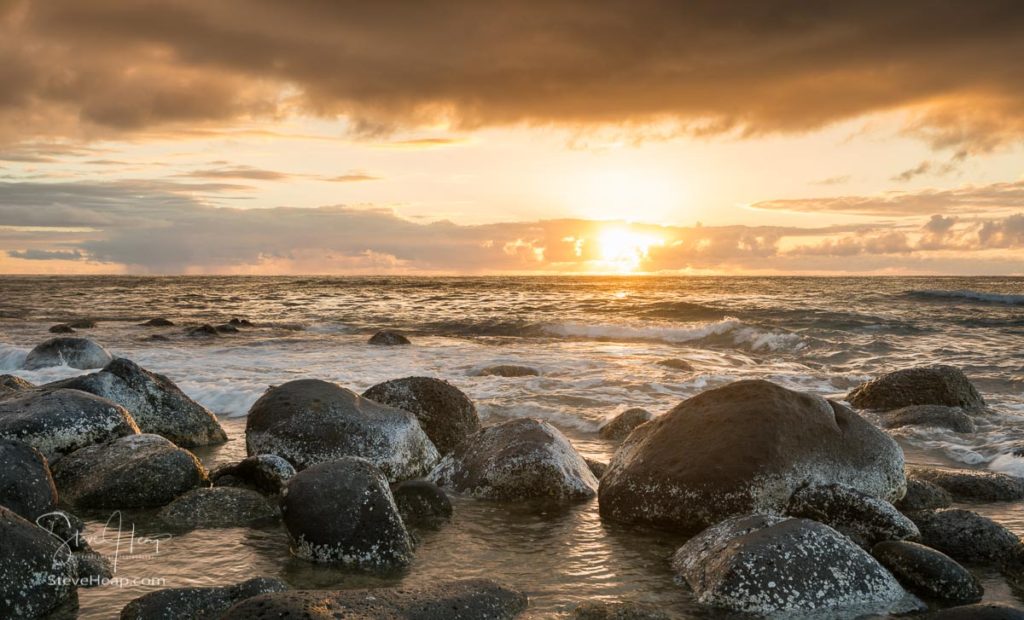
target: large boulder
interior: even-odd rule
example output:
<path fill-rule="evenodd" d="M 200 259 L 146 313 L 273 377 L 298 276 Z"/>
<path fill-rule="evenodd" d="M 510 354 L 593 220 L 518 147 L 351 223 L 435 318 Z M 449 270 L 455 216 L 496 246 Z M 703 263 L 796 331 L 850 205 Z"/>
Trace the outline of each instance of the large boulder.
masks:
<path fill-rule="evenodd" d="M 210 474 L 210 479 L 214 486 L 249 488 L 268 495 L 277 495 L 281 493 L 290 479 L 296 474 L 295 468 L 286 460 L 278 456 L 270 454 L 263 454 L 248 457 L 237 463 L 225 464 L 214 469 Z"/>
<path fill-rule="evenodd" d="M 0 602 L 0 618 L 35 618 L 44 616 L 73 598 L 75 594 L 76 563 L 71 553 L 64 548 L 61 542 L 46 531 L 0 505 Z"/>
<path fill-rule="evenodd" d="M 908 478 L 930 482 L 949 492 L 955 501 L 964 502 L 989 502 L 1016 501 L 1024 499 L 1024 480 L 1013 476 L 989 471 L 959 470 L 935 467 L 910 467 L 907 472 Z"/>
<path fill-rule="evenodd" d="M 895 576 L 907 589 L 929 600 L 938 600 L 946 604 L 957 605 L 975 603 L 981 600 L 984 590 L 978 580 L 967 570 L 950 557 L 936 550 L 917 543 L 902 541 L 885 541 L 874 546 L 871 551 L 872 555 Z"/>
<path fill-rule="evenodd" d="M 342 457 L 336 460 L 315 465 L 300 472 L 290 480 L 285 490 L 281 505 L 284 521 L 292 540 L 292 551 L 298 557 L 316 562 L 335 563 L 360 568 L 383 569 L 403 567 L 412 562 L 413 542 L 403 523 L 386 479 L 382 472 L 367 460 L 355 457 Z"/>
<path fill-rule="evenodd" d="M 333 620 L 337 618 L 349 618 L 355 620 L 383 619 L 434 620 L 510 620 L 518 616 L 527 607 L 527 596 L 490 580 L 474 579 L 439 583 L 421 588 L 404 587 L 357 590 L 295 591 L 257 596 L 238 603 L 221 616 L 221 620 L 267 620 L 281 618 L 301 618 L 307 620 Z"/>
<path fill-rule="evenodd" d="M 52 462 L 64 455 L 86 446 L 111 440 L 123 436 L 140 433 L 138 427 L 128 411 L 109 400 L 77 390 L 64 389 L 52 390 L 40 390 L 36 389 L 18 393 L 0 400 L 0 437 L 24 441 L 39 450 Z"/>
<path fill-rule="evenodd" d="M 412 413 L 374 402 L 336 384 L 319 380 L 308 379 L 292 381 L 268 390 L 250 409 L 246 425 L 246 443 L 248 454 L 275 454 L 289 461 L 298 469 L 348 456 L 364 457 L 381 469 L 391 481 L 421 477 L 440 459 L 437 450 Z"/>
<path fill-rule="evenodd" d="M 26 519 L 34 522 L 37 517 L 56 509 L 58 495 L 45 457 L 36 449 L 26 443 L 14 440 L 0 439 L 0 505 L 4 506 Z"/>
<path fill-rule="evenodd" d="M 681 403 L 671 411 L 635 429 L 614 456 L 599 486 L 600 512 L 605 518 L 632 523 L 648 523 L 694 532 L 734 515 L 756 513 L 782 513 L 795 490 L 809 484 L 840 484 L 888 502 L 900 498 L 905 489 L 903 452 L 894 440 L 849 409 L 837 403 L 760 380 L 744 380 L 704 392 Z"/>
<path fill-rule="evenodd" d="M 257 491 L 242 488 L 222 487 L 199 487 L 191 490 L 177 498 L 167 505 L 158 513 L 158 517 L 169 526 L 180 529 L 218 528 L 241 527 L 271 522 L 280 518 L 280 511 L 276 503 L 272 503 Z"/>
<path fill-rule="evenodd" d="M 57 337 L 44 342 L 38 345 L 29 352 L 23 364 L 23 369 L 32 370 L 48 367 L 65 365 L 73 368 L 84 369 L 101 368 L 113 359 L 111 355 L 106 349 L 89 339 L 69 337 Z"/>
<path fill-rule="evenodd" d="M 877 543 L 884 541 L 915 539 L 920 536 L 918 529 L 910 519 L 898 511 L 892 504 L 842 485 L 809 485 L 796 491 L 791 498 L 786 511 L 787 515 L 815 520 L 830 526 L 847 536 L 864 548 L 869 549 Z"/>
<path fill-rule="evenodd" d="M 687 542 L 675 554 L 672 564 L 677 574 L 689 584 L 700 603 L 733 611 L 762 615 L 846 610 L 883 611 L 907 595 L 894 577 L 866 552 L 832 528 L 810 520 L 762 515 L 753 515 L 729 519 L 709 528 Z"/>
<path fill-rule="evenodd" d="M 183 447 L 193 447 L 221 443 L 227 440 L 226 434 L 214 415 L 210 411 L 187 396 L 167 377 L 144 369 L 128 359 L 118 357 L 105 366 L 102 371 L 71 378 L 46 385 L 44 389 L 69 388 L 91 393 L 117 403 L 124 407 L 132 416 L 142 432 L 160 435 Z"/>
<path fill-rule="evenodd" d="M 917 405 L 938 405 L 948 407 L 959 407 L 966 410 L 981 410 L 985 408 L 985 403 L 981 395 L 960 369 L 945 365 L 932 366 L 904 369 L 889 373 L 856 387 L 847 397 L 847 401 L 856 408 L 886 411 Z"/>
<path fill-rule="evenodd" d="M 470 437 L 441 461 L 429 475 L 430 480 L 441 486 L 479 498 L 507 501 L 530 499 L 577 500 L 593 497 L 599 484 L 584 459 L 561 432 L 546 422 L 528 418 L 520 418 L 485 428 Z"/>
<path fill-rule="evenodd" d="M 142 434 L 122 437 L 107 443 L 85 447 L 63 458 L 53 465 L 53 476 L 62 500 L 74 506 L 85 509 L 99 508 L 110 509 L 155 507 L 162 506 L 195 487 L 208 485 L 207 473 L 202 465 L 193 454 L 158 435 Z"/>
<path fill-rule="evenodd" d="M 0 376 L 0 399 L 10 394 L 27 390 L 34 388 L 34 385 L 26 380 L 14 375 L 6 374 Z"/>
<path fill-rule="evenodd" d="M 948 507 L 952 505 L 953 499 L 951 494 L 941 487 L 931 482 L 914 478 L 912 474 L 908 474 L 907 481 L 907 493 L 894 504 L 900 511 L 906 513 Z"/>
<path fill-rule="evenodd" d="M 384 382 L 373 386 L 363 393 L 363 397 L 379 403 L 407 411 L 414 415 L 441 455 L 448 454 L 467 437 L 480 429 L 481 424 L 475 405 L 461 390 L 443 380 L 426 377 L 409 377 Z"/>
<path fill-rule="evenodd" d="M 637 427 L 653 419 L 653 414 L 642 408 L 631 408 L 622 412 L 601 426 L 599 430 L 599 434 L 602 438 L 615 440 L 624 439 Z"/>
<path fill-rule="evenodd" d="M 241 601 L 260 595 L 285 591 L 289 588 L 282 580 L 270 578 L 258 577 L 234 585 L 210 587 L 185 587 L 160 590 L 146 594 L 129 602 L 122 610 L 120 616 L 120 620 L 186 620 L 218 618 L 233 605 Z"/>
<path fill-rule="evenodd" d="M 942 509 L 944 510 L 924 511 L 909 514 L 921 532 L 921 543 L 944 553 L 960 562 L 971 563 L 991 563 L 1000 564 L 1014 560 L 1024 554 L 1024 547 L 1017 535 L 1001 525 L 972 511 L 961 509 Z"/>

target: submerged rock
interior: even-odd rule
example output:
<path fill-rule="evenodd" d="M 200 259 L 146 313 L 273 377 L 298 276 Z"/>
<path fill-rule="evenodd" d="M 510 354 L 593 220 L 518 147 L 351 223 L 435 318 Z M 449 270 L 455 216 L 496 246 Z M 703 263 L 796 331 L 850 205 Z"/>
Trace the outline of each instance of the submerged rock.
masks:
<path fill-rule="evenodd" d="M 10 394 L 31 389 L 36 386 L 28 381 L 14 375 L 6 374 L 0 376 L 0 399 Z"/>
<path fill-rule="evenodd" d="M 166 589 L 151 592 L 128 603 L 122 610 L 120 616 L 120 620 L 185 620 L 218 618 L 233 605 L 241 601 L 260 595 L 285 591 L 289 588 L 283 581 L 274 578 L 258 577 L 234 585 L 215 587 L 190 587 Z"/>
<path fill-rule="evenodd" d="M 608 603 L 604 602 L 586 602 L 576 606 L 572 616 L 577 620 L 672 620 L 668 614 L 652 606 L 631 602 Z"/>
<path fill-rule="evenodd" d="M 233 324 L 223 324 L 215 326 L 215 330 L 219 333 L 239 333 L 240 330 Z"/>
<path fill-rule="evenodd" d="M 66 324 L 58 324 L 50 327 L 48 330 L 49 333 L 60 334 L 65 334 L 76 333 L 76 330 L 70 326 Z"/>
<path fill-rule="evenodd" d="M 849 609 L 872 609 L 880 612 L 907 594 L 890 573 L 866 552 L 830 527 L 810 520 L 759 515 L 729 519 L 707 529 L 683 545 L 673 557 L 673 569 L 689 584 L 700 603 L 734 611 L 761 615 Z"/>
<path fill-rule="evenodd" d="M 75 596 L 73 580 L 76 575 L 75 563 L 70 553 L 64 550 L 61 543 L 46 531 L 4 507 L 0 506 L 0 597 L 0 618 L 32 618 L 43 617 Z"/>
<path fill-rule="evenodd" d="M 930 600 L 939 600 L 946 604 L 960 605 L 978 602 L 982 598 L 984 591 L 979 581 L 972 574 L 950 557 L 936 550 L 917 543 L 902 541 L 885 541 L 874 546 L 871 551 L 873 556 L 884 566 L 908 589 L 920 596 Z"/>
<path fill-rule="evenodd" d="M 209 324 L 205 324 L 190 328 L 185 332 L 187 336 L 203 338 L 211 337 L 215 337 L 219 335 L 218 329 Z"/>
<path fill-rule="evenodd" d="M 890 411 L 885 414 L 882 421 L 884 427 L 889 429 L 910 426 L 947 428 L 957 433 L 974 433 L 977 429 L 974 421 L 961 407 L 949 407 L 937 405 L 914 405 Z"/>
<path fill-rule="evenodd" d="M 254 327 L 254 324 L 250 321 L 246 319 L 238 318 L 233 318 L 229 320 L 228 325 L 239 327 L 245 327 L 249 328 Z"/>
<path fill-rule="evenodd" d="M 388 381 L 372 386 L 363 393 L 363 397 L 382 404 L 412 413 L 441 455 L 448 454 L 467 437 L 480 429 L 480 420 L 475 405 L 462 391 L 449 383 L 440 379 L 425 377 L 409 377 Z"/>
<path fill-rule="evenodd" d="M 877 543 L 884 541 L 915 539 L 921 535 L 918 529 L 910 519 L 899 512 L 892 504 L 842 485 L 809 485 L 796 491 L 790 500 L 786 513 L 791 516 L 810 519 L 829 525 L 850 538 L 862 547 L 869 549 Z"/>
<path fill-rule="evenodd" d="M 275 454 L 289 461 L 298 469 L 348 456 L 364 457 L 378 467 L 393 481 L 415 478 L 425 475 L 440 457 L 413 414 L 366 399 L 336 384 L 319 380 L 307 379 L 292 381 L 270 389 L 250 408 L 246 425 L 246 443 L 248 454 Z"/>
<path fill-rule="evenodd" d="M 423 480 L 409 480 L 393 485 L 391 489 L 397 507 L 404 523 L 408 525 L 420 525 L 435 526 L 451 518 L 453 510 L 451 502 L 443 490 L 433 483 Z"/>
<path fill-rule="evenodd" d="M 693 371 L 694 369 L 693 365 L 689 362 L 685 360 L 677 358 L 670 358 L 668 359 L 660 360 L 657 364 L 664 367 L 680 371 Z"/>
<path fill-rule="evenodd" d="M 23 369 L 36 370 L 41 368 L 66 365 L 73 368 L 82 369 L 102 368 L 113 359 L 111 355 L 106 349 L 89 339 L 68 337 L 58 337 L 39 344 L 29 352 L 23 365 Z"/>
<path fill-rule="evenodd" d="M 265 494 L 276 495 L 282 492 L 290 478 L 294 476 L 296 472 L 295 468 L 286 460 L 278 456 L 270 454 L 263 454 L 248 457 L 237 463 L 222 465 L 218 467 L 210 473 L 210 478 L 214 486 L 249 488 Z"/>
<path fill-rule="evenodd" d="M 907 479 L 907 493 L 894 504 L 903 513 L 948 507 L 952 505 L 953 499 L 950 493 L 941 487 L 931 482 L 915 478 L 911 473 Z"/>
<path fill-rule="evenodd" d="M 236 604 L 222 616 L 220 620 L 269 620 L 273 618 L 302 618 L 308 620 L 332 620 L 336 618 L 442 620 L 511 620 L 527 608 L 527 596 L 490 580 L 474 579 L 446 582 L 419 588 L 403 587 L 354 590 L 293 591 L 257 596 Z"/>
<path fill-rule="evenodd" d="M 856 408 L 886 411 L 917 405 L 938 405 L 948 407 L 957 407 L 967 410 L 982 410 L 985 406 L 984 400 L 973 385 L 959 368 L 945 365 L 939 365 L 898 370 L 890 373 L 856 387 L 847 397 L 847 401 Z"/>
<path fill-rule="evenodd" d="M 368 340 L 368 344 L 375 345 L 389 346 L 404 345 L 410 345 L 411 341 L 403 335 L 392 331 L 383 330 L 377 332 Z"/>
<path fill-rule="evenodd" d="M 170 327 L 175 325 L 173 322 L 165 318 L 154 318 L 146 321 L 140 324 L 140 326 L 153 327 Z"/>
<path fill-rule="evenodd" d="M 903 452 L 893 439 L 844 406 L 813 395 L 792 391 L 766 381 L 744 380 L 704 392 L 685 401 L 669 412 L 637 428 L 618 450 L 601 481 L 599 493 L 601 516 L 619 521 L 667 526 L 693 533 L 735 515 L 761 512 L 781 514 L 795 490 L 809 484 L 840 484 L 889 502 L 902 496 L 905 489 Z"/>
<path fill-rule="evenodd" d="M 257 491 L 241 488 L 223 487 L 196 488 L 175 499 L 161 510 L 158 515 L 162 521 L 175 528 L 186 529 L 240 527 L 270 522 L 280 518 L 280 509 Z"/>
<path fill-rule="evenodd" d="M 88 329 L 95 328 L 97 324 L 94 320 L 88 319 L 78 319 L 67 323 L 67 325 L 73 328 L 78 329 Z"/>
<path fill-rule="evenodd" d="M 158 435 L 143 434 L 127 436 L 102 444 L 85 447 L 59 460 L 53 467 L 54 479 L 62 500 L 80 508 L 139 508 L 163 506 L 191 489 L 208 484 L 206 471 L 193 454 Z"/>
<path fill-rule="evenodd" d="M 441 486 L 479 498 L 507 501 L 541 498 L 563 501 L 585 499 L 594 496 L 598 483 L 587 464 L 564 435 L 548 423 L 536 419 L 520 418 L 485 428 L 470 437 L 439 463 L 429 475 L 429 479 Z"/>
<path fill-rule="evenodd" d="M 105 442 L 126 435 L 138 434 L 139 430 L 134 420 L 124 408 L 108 400 L 82 391 L 69 389 L 43 390 L 36 389 L 14 394 L 0 401 L 0 437 L 21 440 L 40 450 L 51 463 L 64 455 L 93 444 Z"/>
<path fill-rule="evenodd" d="M 1024 480 L 1013 476 L 988 471 L 947 469 L 935 467 L 913 467 L 908 469 L 908 478 L 930 482 L 942 488 L 950 494 L 956 502 L 992 502 L 1015 501 L 1024 499 Z"/>
<path fill-rule="evenodd" d="M 961 509 L 946 509 L 942 510 L 914 512 L 909 515 L 921 531 L 921 542 L 950 556 L 958 561 L 967 563 L 1004 562 L 1011 561 L 1024 551 L 1024 547 L 1017 536 L 1001 525 L 972 511 Z"/>
<path fill-rule="evenodd" d="M 624 439 L 637 427 L 653 419 L 654 415 L 645 409 L 641 408 L 630 408 L 620 413 L 600 427 L 599 431 L 599 435 L 606 439 Z"/>
<path fill-rule="evenodd" d="M 166 376 L 151 372 L 124 358 L 116 358 L 99 372 L 71 378 L 46 385 L 45 389 L 69 388 L 91 393 L 116 402 L 128 410 L 142 432 L 160 435 L 184 447 L 194 447 L 227 442 L 227 435 L 212 412 L 187 396 Z"/>
<path fill-rule="evenodd" d="M 529 376 L 537 376 L 541 373 L 536 369 L 531 367 L 520 365 L 496 365 L 481 369 L 476 376 L 497 376 L 511 378 Z"/>
<path fill-rule="evenodd" d="M 47 461 L 41 452 L 26 443 L 16 440 L 0 439 L 0 505 L 6 507 L 25 519 L 34 522 L 37 517 L 56 509 L 58 496 Z"/>
<path fill-rule="evenodd" d="M 281 505 L 284 521 L 292 540 L 292 551 L 298 557 L 315 562 L 336 563 L 359 568 L 384 569 L 404 567 L 411 562 L 413 550 L 412 540 L 405 528 L 384 474 L 367 460 L 354 457 L 343 457 L 336 460 L 312 466 L 300 472 L 288 482 Z"/>

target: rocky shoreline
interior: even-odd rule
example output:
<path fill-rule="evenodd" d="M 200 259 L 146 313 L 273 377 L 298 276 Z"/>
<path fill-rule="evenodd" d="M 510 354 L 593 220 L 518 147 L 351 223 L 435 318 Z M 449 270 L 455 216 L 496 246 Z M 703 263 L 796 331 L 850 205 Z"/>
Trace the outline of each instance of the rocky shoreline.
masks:
<path fill-rule="evenodd" d="M 935 426 L 968 433 L 989 414 L 984 397 L 957 367 L 935 366 L 899 369 L 854 388 L 842 402 L 791 390 L 764 380 L 743 380 L 701 392 L 661 416 L 631 408 L 601 428 L 601 437 L 622 443 L 608 464 L 585 459 L 563 433 L 547 422 L 525 418 L 484 426 L 471 399 L 443 378 L 405 377 L 381 383 L 359 394 L 337 384 L 309 377 L 270 387 L 248 413 L 244 437 L 248 458 L 209 471 L 191 450 L 229 440 L 215 415 L 183 393 L 173 382 L 82 338 L 58 337 L 41 344 L 26 357 L 26 368 L 65 365 L 94 372 L 37 387 L 7 374 L 0 383 L 0 617 L 44 617 L 74 609 L 77 587 L 103 581 L 114 569 L 90 548 L 79 516 L 96 510 L 153 509 L 172 531 L 275 524 L 287 531 L 295 559 L 369 574 L 409 567 L 424 530 L 452 527 L 452 496 L 501 504 L 571 505 L 597 498 L 595 509 L 607 523 L 688 538 L 666 562 L 676 579 L 712 615 L 847 617 L 891 613 L 940 618 L 1024 618 L 1024 612 L 983 602 L 985 593 L 976 571 L 998 571 L 1014 591 L 1024 587 L 1024 544 L 1010 530 L 962 505 L 1024 500 L 1024 480 L 1003 474 L 906 465 L 902 448 L 883 428 Z M 122 618 L 273 618 L 284 617 L 513 618 L 530 608 L 520 585 L 483 579 L 450 581 L 420 588 L 294 590 L 277 578 L 255 575 L 252 580 L 214 588 L 173 588 L 144 595 L 124 607 Z M 676 618 L 676 611 L 625 601 L 582 604 L 574 612 L 578 618 Z M 366 346 L 411 346 L 405 335 L 379 331 Z M 509 378 L 536 376 L 527 368 L 494 367 L 485 374 Z M 858 412 L 870 410 L 882 429 Z"/>

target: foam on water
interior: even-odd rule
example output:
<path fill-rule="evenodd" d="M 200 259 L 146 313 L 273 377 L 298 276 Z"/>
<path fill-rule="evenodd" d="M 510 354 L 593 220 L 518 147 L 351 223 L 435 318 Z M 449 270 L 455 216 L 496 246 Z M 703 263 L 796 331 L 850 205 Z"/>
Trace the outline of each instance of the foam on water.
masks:
<path fill-rule="evenodd" d="M 967 290 L 917 290 L 908 292 L 912 296 L 955 300 L 962 299 L 980 302 L 1014 305 L 1024 305 L 1024 295 L 1008 294 L 1004 294 Z"/>
<path fill-rule="evenodd" d="M 796 349 L 803 346 L 801 338 L 795 334 L 768 331 L 749 325 L 734 317 L 727 317 L 718 321 L 691 323 L 681 326 L 562 323 L 549 324 L 542 327 L 543 331 L 548 334 L 563 337 L 602 340 L 621 340 L 628 341 L 643 340 L 658 341 L 675 344 L 695 342 L 719 336 L 729 336 L 734 345 L 757 351 L 765 350 Z"/>

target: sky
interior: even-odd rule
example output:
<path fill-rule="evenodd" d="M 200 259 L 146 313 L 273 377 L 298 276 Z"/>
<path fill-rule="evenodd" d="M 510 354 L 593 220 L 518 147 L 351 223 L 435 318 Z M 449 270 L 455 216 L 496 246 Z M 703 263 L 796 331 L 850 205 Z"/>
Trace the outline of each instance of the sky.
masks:
<path fill-rule="evenodd" d="M 0 274 L 556 274 L 560 273 L 1024 275 L 1024 5 L 1015 0 L 806 2 L 788 1 L 477 1 L 363 2 L 295 0 L 144 1 L 0 0 Z"/>

